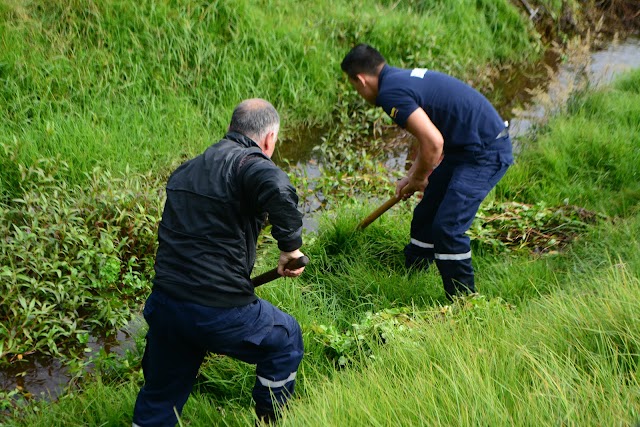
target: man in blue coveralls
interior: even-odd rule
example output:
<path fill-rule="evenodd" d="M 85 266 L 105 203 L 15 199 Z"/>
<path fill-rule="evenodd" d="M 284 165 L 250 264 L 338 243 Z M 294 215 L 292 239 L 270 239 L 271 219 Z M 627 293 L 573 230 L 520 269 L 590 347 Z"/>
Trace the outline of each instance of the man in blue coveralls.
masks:
<path fill-rule="evenodd" d="M 145 382 L 137 397 L 133 418 L 133 427 L 174 426 L 192 389 L 200 366 L 207 352 L 225 355 L 256 365 L 256 379 L 253 392 L 257 417 L 267 422 L 274 420 L 278 408 L 283 406 L 294 390 L 296 372 L 303 356 L 303 345 L 300 327 L 294 318 L 256 296 L 250 277 L 255 260 L 258 235 L 268 215 L 273 235 L 281 251 L 278 263 L 278 273 L 291 277 L 299 276 L 305 267 L 290 271 L 284 267 L 290 260 L 302 257 L 302 214 L 297 210 L 298 197 L 286 174 L 271 161 L 279 129 L 279 115 L 271 104 L 261 98 L 242 101 L 234 110 L 228 132 L 222 140 L 211 146 L 201 155 L 186 162 L 173 172 L 166 186 L 166 201 L 159 229 L 154 284 L 144 309 L 144 316 L 149 325 L 146 347 L 142 363 Z"/>
<path fill-rule="evenodd" d="M 406 176 L 397 183 L 396 196 L 408 197 L 415 192 L 424 192 L 423 199 L 415 208 L 412 220 L 410 241 L 404 250 L 407 267 L 427 268 L 434 260 L 441 274 L 447 298 L 475 292 L 474 273 L 471 257 L 470 240 L 466 234 L 482 201 L 502 177 L 513 160 L 511 143 L 507 124 L 483 95 L 463 82 L 440 72 L 420 68 L 402 69 L 389 66 L 377 50 L 365 43 L 354 47 L 344 58 L 341 65 L 351 84 L 367 102 L 382 107 L 395 123 L 412 134 L 418 141 L 417 154 Z"/>

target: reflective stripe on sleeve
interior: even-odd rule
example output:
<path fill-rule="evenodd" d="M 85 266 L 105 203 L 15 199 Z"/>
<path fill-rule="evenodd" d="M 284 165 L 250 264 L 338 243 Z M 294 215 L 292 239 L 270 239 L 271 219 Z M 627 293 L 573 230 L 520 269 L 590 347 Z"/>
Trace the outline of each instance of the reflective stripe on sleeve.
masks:
<path fill-rule="evenodd" d="M 471 258 L 471 251 L 468 251 L 470 252 L 459 254 L 443 254 L 435 253 L 435 259 L 444 260 L 462 260 Z"/>
<path fill-rule="evenodd" d="M 434 248 L 434 244 L 430 243 L 425 243 L 420 241 L 413 238 L 411 238 L 410 241 L 410 243 L 416 246 L 423 248 L 432 249 Z"/>
<path fill-rule="evenodd" d="M 262 377 L 258 376 L 257 377 L 261 384 L 263 386 L 271 388 L 278 388 L 283 386 L 289 382 L 295 379 L 296 377 L 297 372 L 292 372 L 289 376 L 289 377 L 284 380 L 278 381 L 272 381 Z"/>

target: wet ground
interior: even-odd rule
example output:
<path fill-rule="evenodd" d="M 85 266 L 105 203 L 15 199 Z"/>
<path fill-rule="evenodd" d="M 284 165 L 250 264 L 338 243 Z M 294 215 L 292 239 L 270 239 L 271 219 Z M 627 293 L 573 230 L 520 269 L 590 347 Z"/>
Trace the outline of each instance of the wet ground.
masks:
<path fill-rule="evenodd" d="M 608 44 L 605 48 L 596 52 L 586 52 L 585 58 L 579 58 L 579 53 L 560 62 L 558 54 L 548 53 L 544 62 L 530 69 L 513 70 L 494 85 L 494 89 L 500 92 L 500 98 L 504 100 L 498 107 L 503 116 L 510 119 L 512 136 L 515 143 L 532 128 L 533 124 L 543 120 L 557 105 L 562 105 L 573 88 L 586 83 L 592 86 L 609 83 L 616 74 L 629 69 L 640 67 L 640 39 L 635 38 Z M 16 363 L 15 369 L 0 371 L 0 386 L 4 391 L 20 390 L 35 397 L 54 398 L 65 388 L 71 379 L 71 375 L 58 360 L 32 360 Z M 321 129 L 305 129 L 285 136 L 274 159 L 280 165 L 292 164 L 304 168 L 310 177 L 318 176 L 320 161 L 312 150 L 323 143 L 322 137 L 325 132 Z M 404 167 L 411 141 L 408 136 L 394 128 L 389 128 L 384 136 L 390 141 L 386 165 L 390 168 Z M 129 335 L 141 327 L 141 322 L 134 322 L 126 331 L 122 331 L 111 341 L 107 342 L 94 338 L 88 343 L 93 353 L 105 348 L 112 352 L 121 353 L 132 344 Z M 313 214 L 318 205 L 305 206 L 305 225 L 309 230 L 314 228 Z"/>
<path fill-rule="evenodd" d="M 27 356 L 21 360 L 14 363 L 11 369 L 0 370 L 0 388 L 7 392 L 17 389 L 24 397 L 40 399 L 54 399 L 64 391 L 72 380 L 73 376 L 69 369 L 59 360 L 52 358 L 31 358 Z M 88 355 L 98 353 L 102 350 L 107 353 L 113 353 L 123 356 L 125 351 L 134 347 L 133 338 L 144 325 L 144 319 L 141 317 L 129 323 L 128 327 L 121 330 L 115 335 L 107 339 L 95 337 L 91 337 L 87 343 Z M 86 367 L 91 370 L 91 363 Z"/>
<path fill-rule="evenodd" d="M 556 67 L 552 77 L 547 82 L 542 91 L 534 90 L 531 98 L 523 109 L 517 110 L 512 117 L 510 133 L 515 140 L 525 135 L 530 129 L 533 124 L 538 123 L 560 106 L 564 105 L 572 91 L 587 86 L 593 88 L 610 83 L 616 75 L 628 70 L 640 67 L 640 39 L 632 38 L 621 42 L 613 41 L 604 49 L 589 53 L 585 58 L 568 58 Z M 576 52 L 576 56 L 581 56 L 580 52 Z"/>

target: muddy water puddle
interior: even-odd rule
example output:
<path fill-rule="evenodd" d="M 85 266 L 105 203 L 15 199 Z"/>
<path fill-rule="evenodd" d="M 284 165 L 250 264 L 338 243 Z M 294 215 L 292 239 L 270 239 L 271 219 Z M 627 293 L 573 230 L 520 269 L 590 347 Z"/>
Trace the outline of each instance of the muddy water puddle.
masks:
<path fill-rule="evenodd" d="M 620 73 L 636 68 L 640 68 L 640 39 L 632 38 L 621 42 L 613 41 L 604 49 L 589 53 L 582 59 L 580 53 L 575 53 L 576 57 L 569 57 L 555 67 L 554 73 L 544 86 L 530 91 L 532 95 L 530 100 L 525 108 L 520 110 L 516 108 L 510 121 L 511 127 L 510 132 L 517 148 L 517 140 L 527 134 L 535 124 L 540 123 L 564 105 L 572 93 L 585 87 L 594 88 L 610 83 Z"/>
<path fill-rule="evenodd" d="M 565 61 L 558 61 L 558 56 L 551 54 L 545 57 L 545 62 L 531 69 L 516 70 L 495 85 L 495 90 L 501 91 L 500 98 L 504 99 L 499 108 L 504 117 L 510 117 L 511 133 L 515 144 L 534 126 L 565 102 L 566 98 L 577 85 L 587 82 L 591 87 L 608 83 L 619 73 L 640 66 L 640 38 L 610 43 L 606 48 L 586 55 L 586 61 L 569 59 Z M 20 390 L 37 398 L 55 398 L 65 389 L 72 377 L 66 368 L 58 361 L 51 359 L 32 359 L 18 362 L 13 370 L 0 370 L 0 385 L 4 391 Z M 283 142 L 274 156 L 276 163 L 282 166 L 295 165 L 304 169 L 309 178 L 317 177 L 321 172 L 321 161 L 313 149 L 324 142 L 325 129 L 305 129 L 282 136 Z M 391 127 L 383 137 L 390 142 L 385 163 L 390 170 L 404 167 L 411 141 L 408 136 Z M 121 354 L 133 345 L 131 338 L 145 323 L 141 318 L 133 322 L 130 327 L 119 332 L 115 339 L 108 342 L 95 338 L 90 341 L 88 345 L 94 355 L 102 349 Z M 312 231 L 318 228 L 313 216 L 321 207 L 321 201 L 309 201 L 303 208 L 305 214 L 304 225 L 306 229 Z"/>
<path fill-rule="evenodd" d="M 25 355 L 21 360 L 15 361 L 10 369 L 0 370 L 0 388 L 6 392 L 17 390 L 19 394 L 28 398 L 41 399 L 55 399 L 66 389 L 74 377 L 73 373 L 62 361 L 48 357 L 39 357 L 35 358 Z M 143 317 L 137 317 L 124 328 L 118 331 L 116 335 L 107 338 L 91 336 L 86 345 L 87 349 L 86 372 L 92 369 L 91 357 L 101 352 L 123 356 L 126 351 L 134 347 L 134 338 L 145 325 Z"/>

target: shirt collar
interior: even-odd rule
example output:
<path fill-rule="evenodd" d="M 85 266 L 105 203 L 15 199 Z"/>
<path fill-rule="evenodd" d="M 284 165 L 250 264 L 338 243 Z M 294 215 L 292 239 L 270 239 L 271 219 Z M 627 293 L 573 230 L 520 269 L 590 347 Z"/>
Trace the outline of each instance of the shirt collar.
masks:
<path fill-rule="evenodd" d="M 380 93 L 383 81 L 386 75 L 391 69 L 389 65 L 385 63 L 378 76 L 378 95 L 376 98 L 376 105 L 380 107 L 379 101 L 378 103 L 379 93 Z"/>
<path fill-rule="evenodd" d="M 225 139 L 230 140 L 236 142 L 245 147 L 259 147 L 255 141 L 248 137 L 240 133 L 234 131 L 230 131 L 225 135 Z"/>

